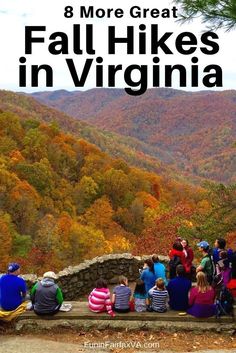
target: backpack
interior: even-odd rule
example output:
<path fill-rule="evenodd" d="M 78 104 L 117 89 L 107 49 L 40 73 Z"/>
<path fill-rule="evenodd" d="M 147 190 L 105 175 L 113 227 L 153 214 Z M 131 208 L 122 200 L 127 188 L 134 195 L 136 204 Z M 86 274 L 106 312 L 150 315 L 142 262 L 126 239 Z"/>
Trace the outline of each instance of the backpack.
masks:
<path fill-rule="evenodd" d="M 219 294 L 218 298 L 216 301 L 216 317 L 218 318 L 223 315 L 231 315 L 233 318 L 234 316 L 234 309 L 233 305 L 234 303 L 234 299 L 230 291 L 225 287 L 223 287 Z"/>
<path fill-rule="evenodd" d="M 224 282 L 223 270 L 224 270 L 222 266 L 221 267 L 219 263 L 216 263 L 214 266 L 214 270 L 212 280 L 212 285 L 215 289 L 217 288 L 221 288 L 223 286 Z"/>
<path fill-rule="evenodd" d="M 180 257 L 176 255 L 169 261 L 169 275 L 170 279 L 175 278 L 176 276 L 176 267 L 180 264 L 182 264 L 181 261 Z"/>

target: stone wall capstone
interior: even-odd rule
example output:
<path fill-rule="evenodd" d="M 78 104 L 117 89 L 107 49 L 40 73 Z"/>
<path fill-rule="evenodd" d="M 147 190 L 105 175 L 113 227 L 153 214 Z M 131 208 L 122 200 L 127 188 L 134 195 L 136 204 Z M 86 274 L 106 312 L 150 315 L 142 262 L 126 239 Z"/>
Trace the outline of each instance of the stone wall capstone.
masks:
<path fill-rule="evenodd" d="M 96 257 L 92 260 L 88 260 L 76 266 L 66 268 L 58 273 L 57 283 L 63 291 L 64 297 L 67 300 L 76 300 L 82 296 L 87 296 L 94 287 L 95 281 L 101 277 L 107 280 L 109 284 L 117 284 L 119 275 L 123 275 L 127 277 L 129 281 L 135 281 L 140 277 L 139 269 L 142 268 L 144 260 L 151 256 L 134 256 L 128 253 L 123 254 L 112 254 Z M 21 275 L 26 281 L 30 289 L 38 279 L 36 275 Z M 164 256 L 159 256 L 161 262 L 165 265 L 168 263 L 168 258 Z"/>

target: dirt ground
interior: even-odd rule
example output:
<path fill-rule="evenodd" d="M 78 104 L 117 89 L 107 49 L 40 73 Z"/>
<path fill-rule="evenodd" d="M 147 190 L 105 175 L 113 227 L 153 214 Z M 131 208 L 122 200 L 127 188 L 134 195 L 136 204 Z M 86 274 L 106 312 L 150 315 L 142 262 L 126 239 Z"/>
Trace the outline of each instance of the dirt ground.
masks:
<path fill-rule="evenodd" d="M 33 353 L 40 352 L 47 353 L 52 349 L 58 353 L 76 352 L 91 352 L 95 350 L 97 352 L 105 352 L 120 353 L 125 352 L 129 353 L 140 352 L 162 352 L 166 351 L 173 352 L 190 352 L 212 350 L 230 350 L 230 352 L 236 352 L 236 334 L 227 335 L 212 333 L 206 333 L 205 335 L 193 333 L 177 333 L 155 332 L 145 331 L 133 332 L 104 330 L 106 331 L 92 330 L 88 332 L 82 331 L 64 330 L 41 333 L 15 335 L 15 333 L 6 332 L 2 332 L 0 339 L 1 343 L 0 348 L 0 352 L 9 353 L 14 351 L 8 350 L 14 345 L 18 349 L 14 352 L 21 353 L 20 347 L 21 342 L 24 347 L 22 353 Z M 29 345 L 29 352 L 27 349 L 27 342 Z M 38 345 L 39 350 L 35 349 Z M 47 347 L 50 347 L 47 352 Z"/>

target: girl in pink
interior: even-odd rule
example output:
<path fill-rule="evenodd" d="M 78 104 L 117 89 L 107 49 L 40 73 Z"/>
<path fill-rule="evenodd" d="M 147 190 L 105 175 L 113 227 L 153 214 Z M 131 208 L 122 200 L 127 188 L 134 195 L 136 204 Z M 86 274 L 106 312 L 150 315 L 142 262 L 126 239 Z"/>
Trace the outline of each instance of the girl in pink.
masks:
<path fill-rule="evenodd" d="M 108 288 L 107 287 L 107 282 L 103 279 L 98 279 L 96 283 L 96 288 L 93 289 L 88 298 L 89 304 L 89 309 L 93 312 L 99 313 L 107 311 L 109 315 L 113 317 L 114 315 L 113 311 L 112 310 L 112 306 L 110 298 L 110 292 Z"/>
<path fill-rule="evenodd" d="M 196 276 L 197 280 L 197 286 L 192 288 L 190 291 L 189 300 L 189 304 L 190 308 L 188 309 L 187 313 L 196 317 L 210 317 L 214 315 L 215 315 L 216 311 L 215 300 L 215 291 L 209 284 L 207 280 L 207 277 L 205 273 L 201 271 L 199 271 Z"/>

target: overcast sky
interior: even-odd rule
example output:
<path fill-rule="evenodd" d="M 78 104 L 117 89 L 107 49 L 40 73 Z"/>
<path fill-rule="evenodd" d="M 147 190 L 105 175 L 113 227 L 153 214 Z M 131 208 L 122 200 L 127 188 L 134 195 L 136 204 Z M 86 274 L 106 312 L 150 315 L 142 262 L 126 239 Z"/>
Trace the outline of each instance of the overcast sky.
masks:
<path fill-rule="evenodd" d="M 180 25 L 174 18 L 166 19 L 140 18 L 134 19 L 129 16 L 129 9 L 135 5 L 145 8 L 156 8 L 160 9 L 167 8 L 172 8 L 174 4 L 166 0 L 151 0 L 147 1 L 139 0 L 122 0 L 118 1 L 104 0 L 88 0 L 84 1 L 72 0 L 42 0 L 38 1 L 26 0 L 0 0 L 0 37 L 1 45 L 0 68 L 0 89 L 4 89 L 16 91 L 34 91 L 47 90 L 42 74 L 38 88 L 31 87 L 30 80 L 30 68 L 32 64 L 36 65 L 47 64 L 53 67 L 53 90 L 58 89 L 76 90 L 82 88 L 75 88 L 65 61 L 66 58 L 72 58 L 80 76 L 86 58 L 95 58 L 102 55 L 104 62 L 104 72 L 109 64 L 122 64 L 124 69 L 130 64 L 149 65 L 149 87 L 152 87 L 151 76 L 152 62 L 153 56 L 150 52 L 150 45 L 147 45 L 147 55 L 125 55 L 125 45 L 119 45 L 119 52 L 114 56 L 107 57 L 107 27 L 115 24 L 118 36 L 124 36 L 128 25 L 135 26 L 136 40 L 138 36 L 138 24 L 145 24 L 147 28 L 147 38 L 150 38 L 150 25 L 158 23 L 160 35 L 168 31 L 174 31 L 173 37 L 168 42 L 175 55 L 159 55 L 161 75 L 163 71 L 163 66 L 167 64 L 182 64 L 190 68 L 192 56 L 197 56 L 199 60 L 199 70 L 210 64 L 215 64 L 221 66 L 223 71 L 223 89 L 236 89 L 236 52 L 235 48 L 236 30 L 226 33 L 222 30 L 218 31 L 220 50 L 215 56 L 205 56 L 198 48 L 194 54 L 185 56 L 177 53 L 174 46 L 174 40 L 177 34 L 186 31 L 194 33 L 199 41 L 202 32 L 206 31 L 205 25 L 198 20 L 186 25 Z M 81 24 L 81 42 L 83 46 L 85 40 L 84 31 L 85 23 L 94 23 L 94 45 L 96 52 L 96 56 L 90 56 L 85 53 L 81 55 L 74 55 L 73 50 L 73 41 L 72 30 L 73 24 Z M 84 6 L 94 5 L 94 8 L 123 8 L 125 15 L 120 19 L 113 18 L 109 19 L 80 19 L 79 14 L 79 7 Z M 33 55 L 25 55 L 24 38 L 25 26 L 46 26 L 47 30 L 44 34 L 45 43 L 33 44 Z M 55 31 L 65 32 L 69 38 L 69 54 L 53 56 L 48 51 L 48 46 L 51 42 L 48 37 Z M 27 88 L 19 88 L 19 59 L 23 55 L 27 60 Z M 92 65 L 84 90 L 95 87 L 95 72 Z M 74 17 L 69 19 L 64 17 L 64 8 L 64 7 L 71 4 L 74 8 Z M 116 87 L 125 87 L 123 74 L 121 71 L 117 76 Z M 175 88 L 179 88 L 178 80 L 176 75 L 173 86 Z M 104 86 L 107 87 L 107 78 L 105 74 L 104 79 Z M 206 89 L 201 83 L 200 78 L 199 89 Z M 186 89 L 193 90 L 189 85 Z"/>

